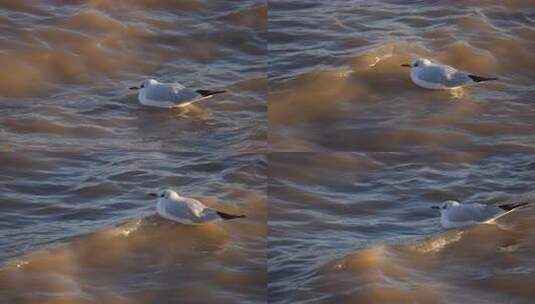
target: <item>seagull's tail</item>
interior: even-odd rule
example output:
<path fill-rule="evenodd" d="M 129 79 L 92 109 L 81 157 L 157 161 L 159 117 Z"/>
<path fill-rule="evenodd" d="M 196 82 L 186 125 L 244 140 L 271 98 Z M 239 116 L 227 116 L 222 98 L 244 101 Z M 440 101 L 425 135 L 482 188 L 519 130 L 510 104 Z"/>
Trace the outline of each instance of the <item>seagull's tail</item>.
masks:
<path fill-rule="evenodd" d="M 519 203 L 514 203 L 499 205 L 498 207 L 506 211 L 509 211 L 515 209 L 519 207 L 524 206 L 529 204 L 529 202 L 521 202 Z"/>
<path fill-rule="evenodd" d="M 245 215 L 234 215 L 218 211 L 215 212 L 221 217 L 221 218 L 225 220 L 229 220 L 237 218 L 245 218 Z"/>
<path fill-rule="evenodd" d="M 490 78 L 474 75 L 468 75 L 468 77 L 472 79 L 474 82 L 478 82 L 494 80 L 498 80 L 498 78 Z"/>
<path fill-rule="evenodd" d="M 203 97 L 210 96 L 217 94 L 223 93 L 227 92 L 224 90 L 197 90 L 196 92 L 203 96 Z"/>

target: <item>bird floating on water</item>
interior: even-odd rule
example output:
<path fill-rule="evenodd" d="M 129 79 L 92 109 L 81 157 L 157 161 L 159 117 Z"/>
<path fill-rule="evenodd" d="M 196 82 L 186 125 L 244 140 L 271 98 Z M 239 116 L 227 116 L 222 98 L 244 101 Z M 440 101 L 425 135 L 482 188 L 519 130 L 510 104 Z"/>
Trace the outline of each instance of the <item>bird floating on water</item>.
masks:
<path fill-rule="evenodd" d="M 440 221 L 442 226 L 447 229 L 467 226 L 479 223 L 489 223 L 509 213 L 518 208 L 530 204 L 527 202 L 516 203 L 497 205 L 488 205 L 476 203 L 468 204 L 461 204 L 457 201 L 449 200 L 444 202 L 439 206 L 432 206 L 431 208 L 440 210 L 441 216 Z"/>
<path fill-rule="evenodd" d="M 138 100 L 142 105 L 163 108 L 168 108 L 183 107 L 191 104 L 211 97 L 217 94 L 224 93 L 227 91 L 221 90 L 195 90 L 187 88 L 179 83 L 161 83 L 154 79 L 146 79 L 138 86 L 129 87 L 132 90 L 138 90 Z"/>
<path fill-rule="evenodd" d="M 419 58 L 411 64 L 402 64 L 401 66 L 411 68 L 410 74 L 411 80 L 418 86 L 429 89 L 454 89 L 481 82 L 494 80 L 498 80 L 498 78 L 488 78 L 457 70 L 450 66 L 431 62 L 430 60 L 423 58 Z"/>
<path fill-rule="evenodd" d="M 156 210 L 158 214 L 164 218 L 183 224 L 194 225 L 198 225 L 207 223 L 211 223 L 245 217 L 245 215 L 235 215 L 222 212 L 208 207 L 196 199 L 180 196 L 177 192 L 167 189 L 161 191 L 158 193 L 148 193 L 152 196 L 157 197 L 157 201 Z"/>

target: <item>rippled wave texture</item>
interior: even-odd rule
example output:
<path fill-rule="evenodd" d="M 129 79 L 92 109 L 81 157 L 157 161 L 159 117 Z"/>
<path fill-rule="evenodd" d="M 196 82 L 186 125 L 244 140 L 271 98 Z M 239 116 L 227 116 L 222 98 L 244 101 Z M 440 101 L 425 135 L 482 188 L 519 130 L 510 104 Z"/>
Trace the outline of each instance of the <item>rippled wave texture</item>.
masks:
<path fill-rule="evenodd" d="M 535 208 L 527 207 L 512 213 L 492 225 L 478 225 L 456 230 L 444 230 L 431 206 L 448 199 L 491 204 L 535 200 L 535 145 L 533 104 L 535 71 L 534 3 L 528 0 L 487 1 L 307 0 L 83 0 L 0 0 L 0 303 L 24 304 L 267 303 L 285 304 L 304 303 L 532 303 L 535 298 Z M 155 214 L 155 201 L 146 194 L 168 187 L 225 212 L 247 215 L 243 219 L 193 227 L 166 221 Z M 430 91 L 412 84 L 408 70 L 399 65 L 423 56 L 470 72 L 500 80 L 452 91 Z M 226 93 L 181 109 L 165 110 L 140 106 L 135 92 L 127 89 L 148 78 L 181 83 L 194 89 L 225 90 Z"/>
<path fill-rule="evenodd" d="M 105 151 L 97 153 L 57 152 L 29 152 L 19 156 L 1 153 L 2 176 L 9 175 L 14 179 L 0 183 L 2 241 L 0 245 L 0 303 L 168 303 L 173 299 L 180 299 L 185 303 L 226 303 L 239 302 L 245 298 L 251 303 L 265 303 L 267 280 L 265 242 L 267 231 L 266 183 L 265 176 L 266 159 L 256 154 L 235 156 L 192 153 L 125 153 L 121 151 Z M 196 197 L 209 206 L 229 212 L 244 212 L 248 219 L 226 223 L 201 226 L 186 226 L 167 221 L 155 215 L 155 200 L 146 194 L 162 187 L 170 187 L 188 196 Z"/>
<path fill-rule="evenodd" d="M 176 151 L 201 151 L 226 150 L 240 152 L 264 151 L 267 130 L 265 94 L 267 86 L 265 64 L 267 54 L 266 25 L 267 6 L 259 1 L 164 1 L 148 0 L 118 1 L 58 1 L 1 1 L 0 6 L 0 64 L 2 71 L 0 78 L 0 128 L 13 144 L 27 149 L 89 147 L 155 150 L 160 148 Z M 196 88 L 222 88 L 229 92 L 197 107 L 168 112 L 146 110 L 140 106 L 134 93 L 127 89 L 149 77 L 157 78 L 162 81 L 177 82 Z"/>
<path fill-rule="evenodd" d="M 505 302 L 529 303 L 535 294 L 531 286 L 535 282 L 533 257 L 535 253 L 535 208 L 526 208 L 503 218 L 496 224 L 477 225 L 460 230 L 445 230 L 440 227 L 437 212 L 429 207 L 448 199 L 454 199 L 466 203 L 484 203 L 493 204 L 510 201 L 534 201 L 535 195 L 531 186 L 535 181 L 535 158 L 530 154 L 459 153 L 425 154 L 397 153 L 280 153 L 269 156 L 269 196 L 270 204 L 269 227 L 269 299 L 274 303 L 499 303 Z"/>
<path fill-rule="evenodd" d="M 438 150 L 507 151 L 533 151 L 535 147 L 534 127 L 532 111 L 535 40 L 531 19 L 530 1 L 501 1 L 478 3 L 467 1 L 424 1 L 408 4 L 397 1 L 340 1 L 316 2 L 272 1 L 269 17 L 269 68 L 270 88 L 268 117 L 270 125 L 269 142 L 272 149 L 280 151 L 434 151 Z M 473 73 L 500 77 L 499 81 L 452 92 L 424 90 L 410 82 L 408 70 L 399 66 L 416 57 L 426 57 Z"/>

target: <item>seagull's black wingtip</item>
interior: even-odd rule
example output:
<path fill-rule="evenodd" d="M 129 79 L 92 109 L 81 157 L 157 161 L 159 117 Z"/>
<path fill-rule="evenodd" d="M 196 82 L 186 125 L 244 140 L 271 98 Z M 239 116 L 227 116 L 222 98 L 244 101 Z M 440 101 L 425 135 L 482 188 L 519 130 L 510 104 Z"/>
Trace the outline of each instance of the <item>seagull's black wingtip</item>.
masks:
<path fill-rule="evenodd" d="M 210 96 L 217 94 L 226 93 L 226 91 L 224 90 L 197 90 L 196 92 L 203 96 L 203 97 Z"/>
<path fill-rule="evenodd" d="M 489 81 L 494 80 L 498 80 L 498 78 L 491 78 L 485 77 L 474 75 L 468 75 L 468 77 L 472 79 L 475 82 Z"/>
<path fill-rule="evenodd" d="M 234 215 L 218 211 L 215 212 L 219 215 L 219 216 L 225 220 L 227 220 L 239 218 L 244 218 L 247 216 L 243 215 Z"/>
<path fill-rule="evenodd" d="M 524 206 L 529 204 L 529 202 L 522 202 L 520 203 L 515 203 L 499 205 L 498 207 L 506 211 L 509 211 L 515 209 L 519 207 Z"/>

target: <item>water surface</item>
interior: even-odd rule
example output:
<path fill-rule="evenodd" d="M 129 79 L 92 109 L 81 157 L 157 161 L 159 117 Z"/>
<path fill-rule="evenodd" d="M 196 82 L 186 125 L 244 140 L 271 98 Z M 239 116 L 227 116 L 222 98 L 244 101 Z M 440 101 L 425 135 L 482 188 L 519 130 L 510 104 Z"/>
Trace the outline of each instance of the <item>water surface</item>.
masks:
<path fill-rule="evenodd" d="M 264 151 L 266 139 L 266 25 L 267 6 L 263 1 L 137 0 L 24 1 L 3 1 L 0 5 L 0 66 L 4 67 L 0 80 L 0 142 L 28 149 L 62 149 L 107 148 L 149 150 L 163 149 L 177 151 L 210 151 L 219 150 L 241 152 Z M 184 109 L 171 111 L 144 107 L 137 102 L 136 93 L 127 89 L 149 77 L 168 82 L 178 82 L 194 88 L 223 89 L 229 92 Z"/>
<path fill-rule="evenodd" d="M 440 226 L 438 213 L 430 207 L 450 198 L 465 203 L 495 204 L 504 202 L 533 201 L 535 196 L 533 192 L 535 157 L 529 154 L 449 153 L 421 154 L 393 153 L 280 153 L 269 156 L 269 207 L 268 266 L 269 277 L 268 297 L 272 303 L 530 303 L 535 296 L 532 286 L 535 282 L 535 265 L 533 258 L 535 251 L 535 207 L 518 210 L 499 220 L 497 225 L 479 225 L 457 230 L 445 230 Z"/>
<path fill-rule="evenodd" d="M 273 149 L 281 151 L 434 151 L 438 150 L 471 151 L 533 151 L 535 147 L 533 100 L 535 33 L 533 29 L 534 8 L 531 1 L 427 1 L 413 2 L 409 5 L 401 1 L 280 1 L 271 2 L 269 8 L 269 63 L 268 74 L 270 83 L 268 116 L 269 122 L 269 144 Z M 456 91 L 433 91 L 417 87 L 410 81 L 408 69 L 399 66 L 416 57 L 424 57 L 481 75 L 499 77 L 501 81 L 488 83 Z"/>
<path fill-rule="evenodd" d="M 265 303 L 267 274 L 266 265 L 267 208 L 266 201 L 265 156 L 255 154 L 231 155 L 220 153 L 216 154 L 113 151 L 93 152 L 34 152 L 0 153 L 0 160 L 3 165 L 0 171 L 0 303 L 175 303 L 178 298 L 183 303 Z M 197 198 L 207 205 L 231 213 L 244 213 L 248 218 L 221 223 L 198 226 L 186 226 L 165 220 L 155 215 L 155 200 L 146 194 L 165 188 L 171 188 L 186 196 Z"/>

